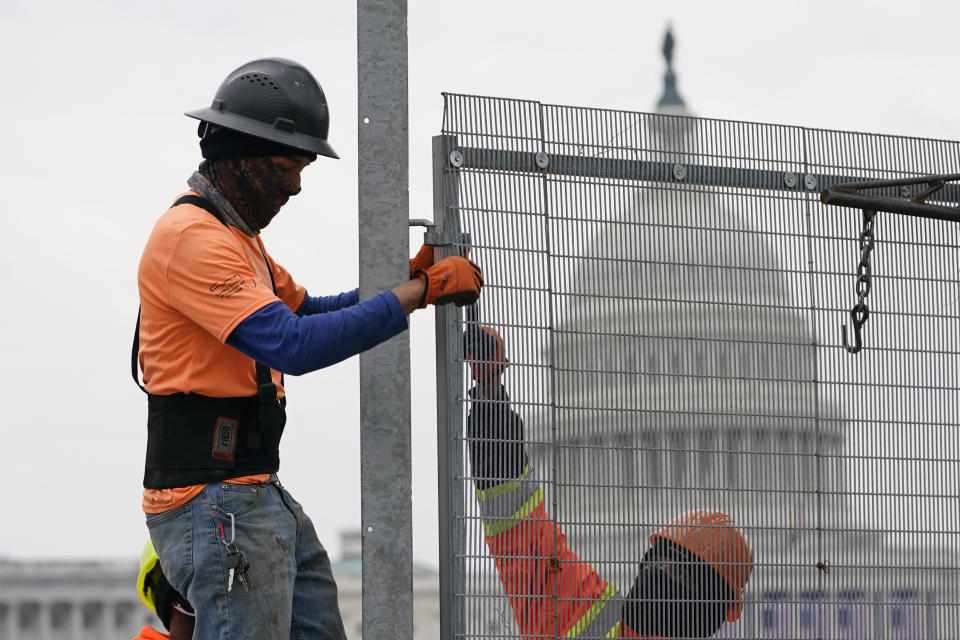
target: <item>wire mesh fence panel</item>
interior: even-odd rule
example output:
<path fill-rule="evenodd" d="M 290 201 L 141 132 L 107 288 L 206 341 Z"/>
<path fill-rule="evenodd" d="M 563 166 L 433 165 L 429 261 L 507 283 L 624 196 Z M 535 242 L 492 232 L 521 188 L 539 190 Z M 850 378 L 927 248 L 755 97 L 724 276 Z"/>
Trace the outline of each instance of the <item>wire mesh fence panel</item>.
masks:
<path fill-rule="evenodd" d="M 868 281 L 857 284 L 864 216 L 858 211 L 821 205 L 819 190 L 839 182 L 956 171 L 960 158 L 958 143 L 542 104 L 530 101 L 446 95 L 443 131 L 447 152 L 436 156 L 441 235 L 483 267 L 486 286 L 473 308 L 442 311 L 453 329 L 440 334 L 439 399 L 452 408 L 441 417 L 441 482 L 451 497 L 441 504 L 441 536 L 450 542 L 441 561 L 449 574 L 445 638 L 665 637 L 772 638 L 960 638 L 957 586 L 960 532 L 957 384 L 959 299 L 956 225 L 884 213 L 876 215 Z M 850 315 L 861 288 L 870 317 L 855 333 Z M 939 197 L 955 206 L 960 194 L 947 188 Z M 864 344 L 859 354 L 848 351 L 856 338 Z"/>

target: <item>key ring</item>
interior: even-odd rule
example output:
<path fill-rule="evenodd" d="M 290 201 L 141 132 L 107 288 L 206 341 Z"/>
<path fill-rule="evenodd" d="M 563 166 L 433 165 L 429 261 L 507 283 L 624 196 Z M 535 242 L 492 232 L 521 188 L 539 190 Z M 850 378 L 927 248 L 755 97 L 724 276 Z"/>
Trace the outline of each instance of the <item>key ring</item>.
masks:
<path fill-rule="evenodd" d="M 228 543 L 225 537 L 224 527 L 222 523 L 220 523 L 220 527 L 221 539 L 225 546 L 229 548 L 234 543 L 235 537 L 235 517 L 233 513 L 228 513 L 230 520 L 231 537 Z"/>

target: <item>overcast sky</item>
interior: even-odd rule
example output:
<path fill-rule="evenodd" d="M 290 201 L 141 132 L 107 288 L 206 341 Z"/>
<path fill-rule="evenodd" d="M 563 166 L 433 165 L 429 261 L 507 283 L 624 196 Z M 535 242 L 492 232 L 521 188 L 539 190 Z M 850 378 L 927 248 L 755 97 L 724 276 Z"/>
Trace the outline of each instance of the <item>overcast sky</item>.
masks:
<path fill-rule="evenodd" d="M 0 257 L 0 286 L 5 310 L 0 341 L 0 398 L 3 402 L 0 465 L 8 487 L 0 496 L 0 558 L 134 557 L 147 536 L 140 507 L 146 401 L 129 376 L 129 350 L 137 309 L 136 266 L 149 231 L 199 162 L 195 123 L 181 113 L 207 105 L 225 75 L 244 62 L 263 56 L 289 57 L 306 65 L 323 84 L 332 114 L 330 140 L 342 160 L 320 159 L 305 172 L 303 189 L 263 235 L 270 253 L 315 295 L 351 289 L 357 284 L 356 14 L 353 2 L 185 2 L 0 0 L 0 130 L 5 242 Z M 692 111 L 701 116 L 958 139 L 960 126 L 956 33 L 960 10 L 957 2 L 726 1 L 698 2 L 487 0 L 483 2 L 411 0 L 409 10 L 411 217 L 431 217 L 430 138 L 440 130 L 443 91 L 534 99 L 546 102 L 644 111 L 652 109 L 662 89 L 661 37 L 668 22 L 674 26 L 679 89 Z M 339 530 L 360 526 L 358 367 L 355 359 L 288 382 L 290 406 L 280 477 L 304 505 L 333 556 L 340 554 Z M 412 319 L 415 559 L 436 566 L 436 471 L 432 313 L 420 311 Z M 411 233 L 411 249 L 419 247 L 420 233 Z"/>

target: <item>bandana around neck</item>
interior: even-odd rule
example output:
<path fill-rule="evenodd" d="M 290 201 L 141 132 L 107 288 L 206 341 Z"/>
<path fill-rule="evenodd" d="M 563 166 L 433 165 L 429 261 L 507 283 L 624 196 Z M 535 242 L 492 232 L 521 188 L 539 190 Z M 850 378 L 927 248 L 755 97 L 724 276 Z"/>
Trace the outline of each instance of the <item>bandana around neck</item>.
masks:
<path fill-rule="evenodd" d="M 233 206 L 212 182 L 202 175 L 199 171 L 195 171 L 187 180 L 188 186 L 206 200 L 211 203 L 224 218 L 229 225 L 238 229 L 251 238 L 256 235 L 240 217 Z"/>
<path fill-rule="evenodd" d="M 257 233 L 268 225 L 291 196 L 300 192 L 300 188 L 290 181 L 269 157 L 224 157 L 206 160 L 199 166 L 199 173 L 209 180 L 231 204 L 239 216 L 253 233 Z"/>

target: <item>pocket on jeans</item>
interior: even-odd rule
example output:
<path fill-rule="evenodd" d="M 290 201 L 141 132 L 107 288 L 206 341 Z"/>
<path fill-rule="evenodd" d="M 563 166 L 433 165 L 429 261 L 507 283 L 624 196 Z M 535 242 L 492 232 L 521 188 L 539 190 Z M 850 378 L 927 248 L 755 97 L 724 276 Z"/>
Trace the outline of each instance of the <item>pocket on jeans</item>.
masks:
<path fill-rule="evenodd" d="M 192 573 L 192 540 L 193 501 L 186 504 L 159 514 L 147 514 L 147 525 L 150 537 L 161 560 L 165 576 L 171 585 L 179 592 L 185 593 L 186 584 Z"/>
<path fill-rule="evenodd" d="M 239 517 L 255 508 L 260 500 L 265 487 L 261 484 L 221 484 L 216 495 L 216 499 L 211 505 L 214 512 L 228 518 L 230 513 L 235 517 Z"/>
<path fill-rule="evenodd" d="M 151 514 L 152 513 L 145 514 L 148 528 L 161 524 L 169 520 L 179 517 L 188 512 L 191 507 L 190 502 L 187 503 L 174 508 L 159 513 Z"/>

